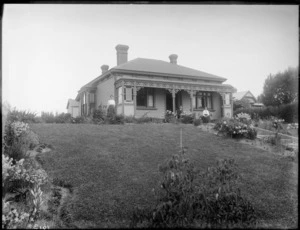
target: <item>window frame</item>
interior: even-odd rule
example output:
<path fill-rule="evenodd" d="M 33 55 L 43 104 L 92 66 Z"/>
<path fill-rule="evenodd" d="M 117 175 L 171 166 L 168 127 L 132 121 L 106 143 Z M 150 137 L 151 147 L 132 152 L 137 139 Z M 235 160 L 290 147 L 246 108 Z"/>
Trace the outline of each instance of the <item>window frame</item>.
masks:
<path fill-rule="evenodd" d="M 136 101 L 137 101 L 136 103 L 137 109 L 155 109 L 155 90 L 154 88 L 145 87 L 141 88 L 138 92 L 137 90 Z M 143 105 L 139 105 L 138 103 L 138 99 L 139 95 L 141 92 L 141 90 L 145 91 L 145 98 L 146 98 L 144 103 L 146 104 Z M 152 97 L 152 104 L 154 105 L 150 106 L 149 105 L 149 95 L 153 96 Z"/>
<path fill-rule="evenodd" d="M 213 92 L 207 91 L 197 91 L 195 95 L 194 96 L 194 103 L 193 108 L 197 110 L 198 109 L 200 110 L 205 108 L 206 106 L 207 108 L 208 109 L 213 110 Z M 199 107 L 198 98 L 201 98 L 201 107 Z M 210 107 L 208 107 L 208 102 L 210 99 Z"/>

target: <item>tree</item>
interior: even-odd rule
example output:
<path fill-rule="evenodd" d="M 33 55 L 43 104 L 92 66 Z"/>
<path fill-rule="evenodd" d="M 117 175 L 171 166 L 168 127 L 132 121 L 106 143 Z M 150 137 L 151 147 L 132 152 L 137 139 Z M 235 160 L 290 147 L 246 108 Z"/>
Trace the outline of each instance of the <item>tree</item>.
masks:
<path fill-rule="evenodd" d="M 247 100 L 243 99 L 241 100 L 237 100 L 233 102 L 233 109 L 234 111 L 241 108 L 246 108 L 244 109 L 249 108 L 251 107 L 251 106 L 250 102 Z"/>
<path fill-rule="evenodd" d="M 265 81 L 263 89 L 263 93 L 258 97 L 260 97 L 263 104 L 267 106 L 278 106 L 284 104 L 288 104 L 297 100 L 298 100 L 298 67 L 296 68 L 289 68 L 282 73 L 280 72 L 275 75 L 269 75 Z"/>

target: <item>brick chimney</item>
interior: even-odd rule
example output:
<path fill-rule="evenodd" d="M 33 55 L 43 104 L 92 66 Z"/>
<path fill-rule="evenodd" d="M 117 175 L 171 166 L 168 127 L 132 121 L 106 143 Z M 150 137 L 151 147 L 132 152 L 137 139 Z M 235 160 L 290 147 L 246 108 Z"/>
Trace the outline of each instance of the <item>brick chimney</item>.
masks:
<path fill-rule="evenodd" d="M 103 65 L 101 66 L 102 74 L 108 71 L 109 67 L 108 65 Z"/>
<path fill-rule="evenodd" d="M 129 46 L 125 45 L 118 44 L 115 48 L 117 52 L 117 65 L 119 65 L 127 62 L 128 61 L 128 57 L 127 52 L 129 48 Z"/>
<path fill-rule="evenodd" d="M 172 54 L 169 56 L 170 62 L 170 63 L 175 64 L 177 64 L 177 61 L 178 55 L 174 54 Z"/>

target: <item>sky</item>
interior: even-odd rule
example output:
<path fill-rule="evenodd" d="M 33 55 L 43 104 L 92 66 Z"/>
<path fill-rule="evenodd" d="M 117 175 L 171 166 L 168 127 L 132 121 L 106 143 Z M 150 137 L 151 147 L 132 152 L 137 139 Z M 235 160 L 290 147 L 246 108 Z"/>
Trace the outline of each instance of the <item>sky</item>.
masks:
<path fill-rule="evenodd" d="M 297 67 L 299 62 L 299 54 L 298 5 L 167 5 L 127 4 L 123 5 L 109 4 L 94 4 L 90 5 L 80 4 L 5 4 L 2 22 L 2 83 L 3 101 L 18 109 L 39 113 L 43 111 L 48 112 L 67 112 L 66 108 L 68 99 L 75 99 L 78 91 L 83 85 L 101 75 L 101 65 L 106 64 L 111 68 L 117 65 L 115 45 L 120 44 L 129 45 L 128 56 L 128 61 L 138 57 L 169 61 L 169 54 L 178 54 L 178 64 L 226 78 L 225 84 L 229 84 L 235 87 L 238 92 L 250 90 L 255 97 L 262 93 L 264 82 L 268 75 L 284 71 L 289 67 Z"/>

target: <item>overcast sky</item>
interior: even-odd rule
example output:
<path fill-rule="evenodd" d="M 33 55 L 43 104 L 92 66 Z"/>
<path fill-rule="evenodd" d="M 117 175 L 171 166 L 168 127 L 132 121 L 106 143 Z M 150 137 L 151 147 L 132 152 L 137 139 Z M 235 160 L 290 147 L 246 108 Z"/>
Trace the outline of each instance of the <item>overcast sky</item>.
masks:
<path fill-rule="evenodd" d="M 65 112 L 68 98 L 75 99 L 77 92 L 81 87 L 101 74 L 101 65 L 106 64 L 111 68 L 116 66 L 116 54 L 115 45 L 120 44 L 129 45 L 128 61 L 139 57 L 169 61 L 168 56 L 173 53 L 178 54 L 178 64 L 227 78 L 226 84 L 230 84 L 240 91 L 250 90 L 256 96 L 262 93 L 264 81 L 269 74 L 275 74 L 288 68 L 298 66 L 299 58 L 298 6 L 269 5 L 128 5 L 60 5 L 9 4 L 4 6 L 2 33 L 3 100 L 20 109 L 24 109 L 39 113 L 41 111 Z"/>

